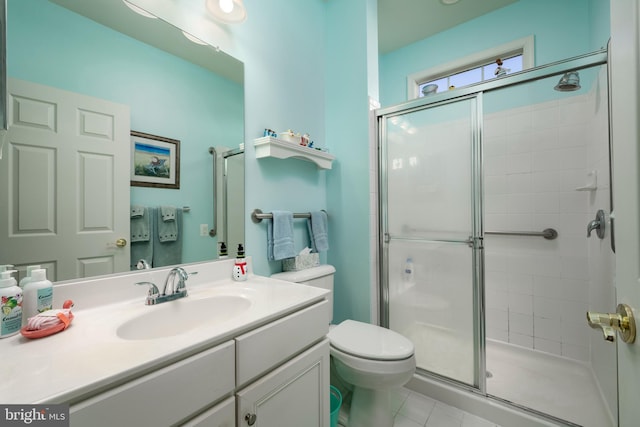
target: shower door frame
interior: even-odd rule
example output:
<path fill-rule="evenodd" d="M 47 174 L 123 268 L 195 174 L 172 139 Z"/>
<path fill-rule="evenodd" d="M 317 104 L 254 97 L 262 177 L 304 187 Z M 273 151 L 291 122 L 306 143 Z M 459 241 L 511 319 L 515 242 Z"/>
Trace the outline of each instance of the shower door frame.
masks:
<path fill-rule="evenodd" d="M 473 101 L 470 116 L 471 131 L 470 136 L 470 163 L 471 167 L 470 180 L 470 205 L 471 213 L 470 236 L 465 240 L 454 240 L 425 238 L 418 240 L 429 243 L 442 242 L 457 244 L 467 244 L 472 250 L 471 260 L 473 300 L 473 336 L 474 362 L 473 385 L 453 380 L 465 387 L 484 390 L 486 386 L 486 376 L 479 374 L 485 371 L 486 364 L 484 346 L 484 315 L 483 311 L 484 304 L 478 304 L 479 300 L 484 299 L 484 260 L 483 235 L 483 198 L 478 196 L 482 194 L 482 171 L 481 134 L 483 113 L 482 109 L 483 97 L 482 93 L 478 92 L 470 95 L 453 97 L 439 102 L 431 102 L 421 106 L 410 108 L 387 114 L 378 118 L 379 136 L 381 140 L 386 132 L 385 118 L 436 108 L 459 102 Z M 387 309 L 380 312 L 381 325 L 389 327 L 388 307 L 389 303 L 389 290 L 388 245 L 390 238 L 388 231 L 388 217 L 386 209 L 380 209 L 380 244 L 384 262 L 380 263 L 381 277 L 385 278 L 384 285 L 380 287 L 384 294 L 381 298 Z M 387 158 L 387 144 L 379 144 L 380 160 L 380 179 L 379 184 L 380 206 L 387 205 L 388 196 L 386 190 L 387 186 L 382 184 L 388 176 L 386 165 L 382 160 Z M 418 368 L 418 371 L 439 377 L 444 380 L 450 380 L 449 378 L 436 373 Z"/>
<path fill-rule="evenodd" d="M 478 165 L 472 164 L 475 169 L 472 174 L 472 195 L 475 212 L 472 216 L 474 223 L 472 229 L 474 233 L 470 240 L 470 244 L 479 249 L 474 256 L 474 319 L 478 322 L 474 326 L 474 348 L 476 367 L 474 386 L 429 371 L 418 369 L 420 374 L 433 379 L 508 405 L 532 414 L 538 415 L 552 420 L 566 422 L 549 415 L 524 406 L 518 405 L 487 393 L 486 386 L 485 305 L 484 299 L 483 218 L 482 180 L 483 176 L 482 147 L 482 93 L 538 80 L 567 72 L 608 64 L 608 52 L 606 48 L 594 52 L 522 71 L 497 79 L 413 100 L 375 110 L 379 173 L 378 178 L 378 250 L 380 261 L 378 265 L 379 317 L 381 326 L 389 327 L 389 272 L 387 196 L 386 119 L 390 117 L 435 107 L 467 98 L 476 98 L 477 102 L 476 115 L 473 119 L 476 125 L 474 141 L 474 162 L 479 161 Z M 611 187 L 613 191 L 613 181 Z"/>

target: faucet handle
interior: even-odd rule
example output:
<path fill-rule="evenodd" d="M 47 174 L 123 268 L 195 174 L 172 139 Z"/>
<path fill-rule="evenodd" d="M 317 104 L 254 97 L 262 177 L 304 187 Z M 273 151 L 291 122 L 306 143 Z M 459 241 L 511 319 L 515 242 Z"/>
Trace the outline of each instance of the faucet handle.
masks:
<path fill-rule="evenodd" d="M 159 291 L 157 287 L 154 283 L 146 281 L 141 281 L 143 282 L 136 282 L 135 285 L 148 285 L 149 287 L 148 293 L 145 302 L 146 305 L 152 305 L 156 303 L 156 298 L 160 295 Z"/>
<path fill-rule="evenodd" d="M 595 220 L 590 221 L 587 227 L 587 237 L 590 237 L 593 230 L 596 230 L 597 236 L 601 239 L 603 239 L 605 235 L 605 226 L 606 222 L 604 210 L 598 210 Z"/>

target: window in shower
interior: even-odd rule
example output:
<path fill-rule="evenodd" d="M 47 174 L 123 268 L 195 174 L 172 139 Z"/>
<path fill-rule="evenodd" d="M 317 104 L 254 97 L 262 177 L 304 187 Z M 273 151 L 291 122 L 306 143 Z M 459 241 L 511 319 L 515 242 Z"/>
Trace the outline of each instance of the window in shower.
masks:
<path fill-rule="evenodd" d="M 451 87 L 462 87 L 481 82 L 497 78 L 496 71 L 498 66 L 494 60 L 463 71 L 457 72 L 419 84 L 419 97 L 424 96 L 424 88 L 429 85 L 437 84 L 437 92 L 444 91 Z M 522 71 L 523 57 L 522 53 L 508 58 L 501 58 L 502 62 L 502 67 L 507 73 Z"/>
<path fill-rule="evenodd" d="M 503 62 L 502 67 L 512 73 L 533 67 L 534 63 L 534 42 L 531 36 L 468 56 L 408 76 L 408 99 L 423 97 L 423 88 L 428 85 L 437 84 L 437 92 L 447 91 L 450 86 L 461 87 L 496 78 L 495 71 L 497 67 L 496 59 L 501 58 Z"/>

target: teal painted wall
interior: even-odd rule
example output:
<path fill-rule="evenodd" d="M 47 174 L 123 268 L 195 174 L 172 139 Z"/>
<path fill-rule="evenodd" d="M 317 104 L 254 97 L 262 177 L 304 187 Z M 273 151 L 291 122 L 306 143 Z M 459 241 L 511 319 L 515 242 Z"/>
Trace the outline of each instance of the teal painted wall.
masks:
<path fill-rule="evenodd" d="M 246 252 L 253 257 L 255 273 L 266 275 L 281 271 L 281 261 L 267 261 L 266 221 L 256 224 L 250 221 L 250 214 L 255 208 L 267 212 L 278 210 L 305 212 L 327 209 L 330 217 L 329 230 L 330 253 L 335 249 L 333 222 L 336 214 L 327 207 L 327 176 L 335 171 L 319 170 L 314 163 L 293 159 L 256 159 L 252 140 L 262 136 L 265 127 L 279 132 L 291 129 L 300 133 L 308 133 L 318 146 L 327 147 L 333 152 L 337 141 L 327 139 L 325 131 L 325 78 L 324 74 L 325 34 L 325 16 L 324 3 L 320 0 L 293 2 L 285 0 L 244 0 L 249 16 L 241 25 L 227 27 L 233 34 L 234 44 L 228 52 L 245 63 L 246 146 L 245 164 L 246 194 Z M 296 252 L 309 245 L 306 220 L 297 218 L 294 222 L 294 235 Z M 327 253 L 321 253 L 321 262 L 326 262 Z"/>
<path fill-rule="evenodd" d="M 368 37 L 377 37 L 377 33 L 370 28 L 367 21 L 371 15 L 371 4 L 375 7 L 375 3 L 367 0 L 351 0 L 347 2 L 327 2 L 327 47 L 325 68 L 327 101 L 326 110 L 327 137 L 334 143 L 333 153 L 339 158 L 335 169 L 328 175 L 327 192 L 329 211 L 335 213 L 335 219 L 331 220 L 333 249 L 329 255 L 329 262 L 336 267 L 334 290 L 334 323 L 349 318 L 362 321 L 370 321 L 370 296 L 372 281 L 370 274 L 371 259 L 370 252 L 370 222 L 371 206 L 370 202 L 369 121 L 369 79 L 373 79 L 377 87 L 376 75 L 370 77 L 368 69 L 371 65 L 371 51 Z"/>
<path fill-rule="evenodd" d="M 368 78 L 367 32 L 373 32 L 367 25 L 367 16 L 371 17 L 371 0 L 360 0 L 345 2 L 314 0 L 304 2 L 245 0 L 249 18 L 241 25 L 228 27 L 233 43 L 226 50 L 245 63 L 245 89 L 247 152 L 246 159 L 246 192 L 247 216 L 255 207 L 267 212 L 275 209 L 301 212 L 326 208 L 329 214 L 329 252 L 321 254 L 321 261 L 337 266 L 334 321 L 349 318 L 369 320 L 370 267 L 369 238 Z M 280 131 L 290 128 L 298 132 L 308 132 L 316 143 L 329 149 L 336 157 L 332 170 L 318 170 L 314 164 L 294 159 L 255 159 L 252 140 L 261 136 L 265 127 Z M 281 263 L 266 261 L 266 223 L 254 224 L 246 217 L 246 240 L 248 254 L 253 256 L 255 272 L 264 276 L 281 270 Z M 309 243 L 305 220 L 295 220 L 295 249 L 303 249 Z"/>
<path fill-rule="evenodd" d="M 212 145 L 236 146 L 243 141 L 243 87 L 238 84 L 155 48 L 148 46 L 44 0 L 10 0 L 8 6 L 8 72 L 10 76 L 129 105 L 131 110 L 131 128 L 135 130 L 181 140 L 181 190 L 132 187 L 131 200 L 133 204 L 191 206 L 191 212 L 184 215 L 184 262 L 190 262 L 211 259 L 216 255 L 216 239 L 199 236 L 199 223 L 212 224 L 212 160 L 207 148 Z"/>
<path fill-rule="evenodd" d="M 608 25 L 609 19 L 608 0 L 521 0 L 515 3 L 465 23 L 382 56 L 380 60 L 381 102 L 384 106 L 400 103 L 407 100 L 407 76 L 411 74 L 531 35 L 535 37 L 535 65 L 541 65 L 587 53 L 596 50 L 605 45 L 608 38 Z"/>

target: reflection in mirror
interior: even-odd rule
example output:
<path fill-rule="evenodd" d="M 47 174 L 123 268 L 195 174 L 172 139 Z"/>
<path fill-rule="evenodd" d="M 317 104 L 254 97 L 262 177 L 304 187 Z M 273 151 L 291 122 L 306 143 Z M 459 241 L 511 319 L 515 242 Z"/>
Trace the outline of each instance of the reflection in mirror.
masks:
<path fill-rule="evenodd" d="M 156 268 L 161 257 L 169 264 L 203 261 L 216 258 L 218 243 L 225 236 L 232 257 L 238 243 L 244 240 L 244 175 L 243 154 L 226 158 L 223 154 L 238 151 L 244 135 L 243 64 L 210 46 L 189 42 L 180 30 L 159 19 L 145 18 L 131 11 L 121 0 L 7 0 L 7 49 L 9 134 L 0 165 L 0 264 L 15 264 L 23 275 L 27 265 L 39 264 L 48 269 L 48 279 L 57 281 L 126 271 L 136 264 L 130 254 L 133 245 L 154 240 L 158 235 L 160 207 L 176 207 L 178 232 L 173 241 L 177 254 L 149 242 L 149 263 Z M 130 187 L 132 156 L 130 134 L 131 130 L 179 141 L 180 176 L 178 189 Z M 129 235 L 133 206 L 155 209 L 156 215 L 149 223 L 150 240 Z M 214 146 L 219 154 L 218 182 L 228 182 L 213 201 L 213 162 L 207 148 Z M 231 204 L 240 206 L 240 212 L 228 214 L 224 194 Z M 211 228 L 218 229 L 215 237 L 208 236 Z M 236 157 L 238 165 L 226 164 Z"/>

